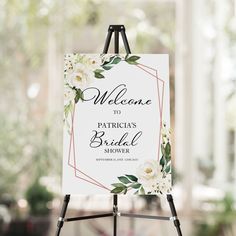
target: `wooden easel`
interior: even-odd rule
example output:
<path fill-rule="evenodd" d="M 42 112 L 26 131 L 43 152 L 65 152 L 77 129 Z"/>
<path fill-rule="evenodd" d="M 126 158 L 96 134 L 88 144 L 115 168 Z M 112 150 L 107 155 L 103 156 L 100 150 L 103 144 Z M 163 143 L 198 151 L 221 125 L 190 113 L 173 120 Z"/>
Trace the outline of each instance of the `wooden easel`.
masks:
<path fill-rule="evenodd" d="M 117 217 L 126 217 L 139 218 L 152 219 L 168 221 L 173 221 L 174 225 L 176 228 L 178 236 L 183 236 L 180 227 L 180 222 L 177 216 L 177 214 L 173 200 L 172 194 L 167 194 L 167 198 L 172 216 L 168 217 L 169 216 L 157 216 L 145 215 L 129 213 L 122 213 L 118 211 L 118 195 L 114 193 L 113 198 L 113 211 L 109 213 L 99 214 L 86 216 L 82 216 L 70 218 L 65 218 L 67 207 L 69 203 L 70 199 L 70 195 L 65 195 L 59 219 L 58 220 L 57 227 L 56 236 L 59 236 L 64 223 L 67 222 L 85 220 L 99 218 L 109 217 L 113 217 L 113 236 L 117 236 Z M 109 25 L 108 32 L 103 52 L 105 55 L 108 51 L 108 50 L 113 32 L 114 32 L 114 50 L 115 54 L 119 54 L 119 33 L 121 33 L 125 49 L 127 54 L 131 53 L 130 49 L 126 35 L 124 25 Z"/>

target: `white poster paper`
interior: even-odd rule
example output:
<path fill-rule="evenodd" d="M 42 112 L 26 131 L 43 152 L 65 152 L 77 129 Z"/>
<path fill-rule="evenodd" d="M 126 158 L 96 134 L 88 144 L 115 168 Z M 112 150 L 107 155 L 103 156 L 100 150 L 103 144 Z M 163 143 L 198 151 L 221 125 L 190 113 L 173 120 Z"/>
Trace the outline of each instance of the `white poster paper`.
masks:
<path fill-rule="evenodd" d="M 169 72 L 168 55 L 164 54 L 125 55 L 113 54 L 65 54 L 64 84 L 64 138 L 63 147 L 64 151 L 63 164 L 63 193 L 68 194 L 150 194 L 162 195 L 171 192 L 171 156 L 170 133 Z"/>

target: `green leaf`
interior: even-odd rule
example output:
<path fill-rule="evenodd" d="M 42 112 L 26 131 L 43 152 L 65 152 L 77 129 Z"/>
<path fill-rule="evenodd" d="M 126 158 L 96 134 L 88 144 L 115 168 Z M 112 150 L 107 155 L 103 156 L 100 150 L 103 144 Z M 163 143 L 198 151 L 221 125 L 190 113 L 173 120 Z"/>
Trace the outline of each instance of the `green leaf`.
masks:
<path fill-rule="evenodd" d="M 165 173 L 169 173 L 171 169 L 171 166 L 169 164 L 165 169 Z"/>
<path fill-rule="evenodd" d="M 160 160 L 160 164 L 163 168 L 165 166 L 166 162 L 164 155 L 163 155 Z"/>
<path fill-rule="evenodd" d="M 134 188 L 135 189 L 139 189 L 142 185 L 139 183 L 133 183 L 130 187 Z"/>
<path fill-rule="evenodd" d="M 69 112 L 70 112 L 72 107 L 72 103 L 70 102 L 69 104 L 64 106 L 64 111 L 65 117 L 68 117 Z"/>
<path fill-rule="evenodd" d="M 126 188 L 126 186 L 124 184 L 120 183 L 114 183 L 110 185 L 113 185 L 111 186 L 117 187 L 121 187 Z"/>
<path fill-rule="evenodd" d="M 131 182 L 128 178 L 124 176 L 121 176 L 117 178 L 123 183 L 126 184 L 131 183 Z"/>
<path fill-rule="evenodd" d="M 125 59 L 126 62 L 130 64 L 134 64 L 132 65 L 138 64 L 137 61 L 137 60 L 141 58 L 138 56 L 132 56 L 130 57 Z"/>
<path fill-rule="evenodd" d="M 111 63 L 112 61 L 116 56 L 113 56 L 109 58 L 109 61 L 103 61 L 105 62 L 101 65 L 104 66 L 102 65 L 107 65 Z"/>
<path fill-rule="evenodd" d="M 165 155 L 165 148 L 164 144 L 161 144 L 161 151 L 162 155 Z"/>
<path fill-rule="evenodd" d="M 115 54 L 114 56 L 110 57 L 110 59 L 108 63 L 111 63 L 116 56 Z"/>
<path fill-rule="evenodd" d="M 84 100 L 84 95 L 82 90 L 80 90 L 80 97 L 83 102 Z"/>
<path fill-rule="evenodd" d="M 110 63 L 110 61 L 104 61 L 102 65 L 101 63 L 101 66 L 106 65 Z"/>
<path fill-rule="evenodd" d="M 118 64 L 121 60 L 121 58 L 119 57 L 115 57 L 117 58 L 113 58 L 115 59 L 110 63 L 114 64 Z"/>
<path fill-rule="evenodd" d="M 75 103 L 77 103 L 81 98 L 82 102 L 84 100 L 84 96 L 82 90 L 81 89 L 77 89 L 76 91 L 76 95 L 74 101 L 75 99 Z"/>
<path fill-rule="evenodd" d="M 144 191 L 143 185 L 140 189 L 140 194 L 144 195 L 145 193 L 145 189 Z"/>
<path fill-rule="evenodd" d="M 105 78 L 101 73 L 95 72 L 94 73 L 96 78 L 101 79 L 101 78 Z"/>
<path fill-rule="evenodd" d="M 129 57 L 128 59 L 132 61 L 135 61 L 141 58 L 138 56 L 132 55 L 134 56 Z"/>
<path fill-rule="evenodd" d="M 110 65 L 103 65 L 102 68 L 106 70 L 109 70 L 114 66 Z"/>
<path fill-rule="evenodd" d="M 133 175 L 126 175 L 126 177 L 127 177 L 132 181 L 137 182 L 138 180 L 138 178 Z"/>
<path fill-rule="evenodd" d="M 117 187 L 115 188 L 110 192 L 113 193 L 120 193 L 125 189 L 121 187 Z"/>
<path fill-rule="evenodd" d="M 171 152 L 171 146 L 169 142 L 168 142 L 165 147 L 165 152 L 166 156 L 170 156 Z"/>
<path fill-rule="evenodd" d="M 97 69 L 93 72 L 96 73 L 101 73 L 105 70 L 99 69 Z"/>
<path fill-rule="evenodd" d="M 167 156 L 166 157 L 166 163 L 168 163 L 171 159 L 171 155 Z"/>
<path fill-rule="evenodd" d="M 74 101 L 75 99 L 75 103 L 76 103 L 80 100 L 81 96 L 80 98 L 81 95 L 80 90 L 81 89 L 76 90 L 76 95 Z"/>

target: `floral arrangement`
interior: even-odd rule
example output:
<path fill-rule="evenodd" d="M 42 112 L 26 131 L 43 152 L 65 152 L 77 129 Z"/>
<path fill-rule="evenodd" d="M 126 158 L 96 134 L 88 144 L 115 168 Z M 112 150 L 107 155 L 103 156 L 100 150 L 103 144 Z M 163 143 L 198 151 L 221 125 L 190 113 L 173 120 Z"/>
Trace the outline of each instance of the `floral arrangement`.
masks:
<path fill-rule="evenodd" d="M 162 158 L 158 161 L 152 159 L 146 161 L 137 168 L 137 176 L 128 174 L 118 177 L 119 182 L 112 184 L 113 188 L 110 193 L 121 194 L 126 194 L 128 191 L 133 190 L 135 194 L 160 194 L 167 193 L 171 191 L 171 153 L 170 136 L 170 132 L 166 125 L 167 124 L 163 124 L 161 132 L 162 137 L 161 150 Z"/>
<path fill-rule="evenodd" d="M 123 61 L 131 65 L 136 65 L 139 58 L 139 56 L 131 55 L 128 54 L 124 56 L 118 54 L 112 55 L 114 54 L 101 54 L 100 56 L 92 55 L 91 56 L 82 54 L 66 54 L 65 57 L 64 80 L 64 121 L 66 121 L 68 115 L 72 113 L 73 108 L 75 104 L 79 102 L 80 100 L 83 101 L 83 90 L 95 79 L 101 79 L 105 78 L 105 71 L 112 69 L 116 65 L 122 61 Z"/>

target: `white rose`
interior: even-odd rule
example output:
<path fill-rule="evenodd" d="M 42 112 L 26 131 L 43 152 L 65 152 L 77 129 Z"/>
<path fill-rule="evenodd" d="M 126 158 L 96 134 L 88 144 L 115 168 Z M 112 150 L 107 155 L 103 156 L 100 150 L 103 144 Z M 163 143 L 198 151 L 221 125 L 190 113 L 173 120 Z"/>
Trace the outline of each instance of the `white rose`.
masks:
<path fill-rule="evenodd" d="M 96 55 L 91 58 L 90 59 L 90 65 L 94 70 L 100 68 L 100 67 L 102 63 L 101 57 L 98 55 Z"/>
<path fill-rule="evenodd" d="M 75 66 L 75 67 L 72 72 L 66 75 L 66 79 L 69 85 L 72 87 L 83 89 L 87 86 L 88 86 L 89 82 L 92 80 L 93 76 L 93 72 L 90 68 L 83 64 L 79 63 L 78 62 Z"/>
<path fill-rule="evenodd" d="M 74 99 L 76 95 L 76 94 L 75 90 L 69 87 L 70 86 L 65 86 L 64 89 L 64 105 L 68 105 L 71 101 L 74 101 Z"/>
<path fill-rule="evenodd" d="M 137 174 L 139 178 L 139 181 L 143 186 L 146 192 L 151 192 L 153 193 L 157 188 L 157 184 L 158 180 L 162 177 L 161 167 L 162 168 L 158 163 L 157 161 L 153 160 L 148 160 L 142 164 L 138 167 Z"/>
<path fill-rule="evenodd" d="M 85 55 L 81 55 L 79 61 L 81 63 L 88 67 L 89 69 L 94 71 L 96 69 L 100 68 L 101 63 L 102 65 L 101 57 L 98 55 L 90 55 L 92 56 Z"/>
<path fill-rule="evenodd" d="M 157 162 L 154 160 L 148 160 L 146 161 L 142 164 L 139 166 L 138 170 L 138 174 L 140 178 L 147 180 L 155 178 L 157 175 Z"/>

